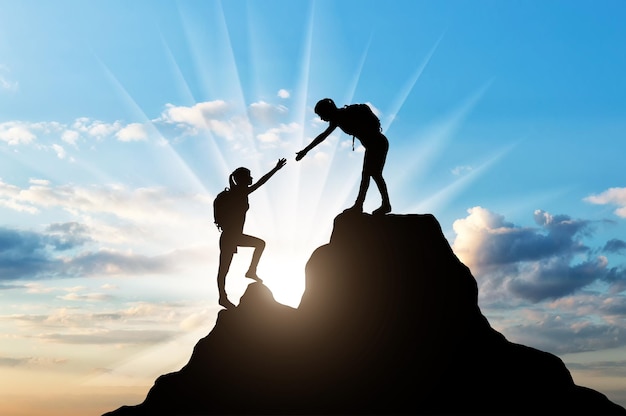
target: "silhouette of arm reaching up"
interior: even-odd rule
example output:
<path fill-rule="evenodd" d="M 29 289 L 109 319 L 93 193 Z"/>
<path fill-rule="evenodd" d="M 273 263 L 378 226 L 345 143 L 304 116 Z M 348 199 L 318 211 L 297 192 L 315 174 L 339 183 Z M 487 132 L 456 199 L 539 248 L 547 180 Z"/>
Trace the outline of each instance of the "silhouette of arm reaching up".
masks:
<path fill-rule="evenodd" d="M 296 161 L 300 160 L 312 149 L 319 144 L 324 140 L 334 131 L 338 124 L 331 123 L 328 128 L 321 133 L 307 146 L 302 150 L 296 153 Z"/>
<path fill-rule="evenodd" d="M 248 194 L 253 192 L 265 183 L 279 170 L 286 164 L 286 159 L 281 157 L 277 162 L 274 168 L 267 173 L 263 176 L 255 183 L 251 185 L 248 189 Z"/>

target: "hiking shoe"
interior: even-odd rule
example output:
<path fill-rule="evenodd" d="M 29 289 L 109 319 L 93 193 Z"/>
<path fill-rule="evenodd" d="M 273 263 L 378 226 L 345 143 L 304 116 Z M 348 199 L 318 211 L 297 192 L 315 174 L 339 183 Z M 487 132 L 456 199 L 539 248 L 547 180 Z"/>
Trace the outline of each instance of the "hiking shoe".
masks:
<path fill-rule="evenodd" d="M 383 215 L 388 213 L 391 212 L 391 205 L 389 204 L 383 204 L 383 205 L 372 212 L 372 215 Z"/>
<path fill-rule="evenodd" d="M 226 296 L 220 296 L 218 303 L 226 309 L 230 309 L 235 308 L 237 307 L 231 302 L 230 302 Z"/>
<path fill-rule="evenodd" d="M 361 205 L 356 205 L 356 204 L 351 207 L 344 210 L 343 212 L 346 213 L 362 213 L 363 211 L 363 206 Z"/>
<path fill-rule="evenodd" d="M 264 282 L 263 281 L 260 277 L 257 276 L 256 272 L 248 271 L 245 275 L 246 278 L 249 278 L 254 280 L 260 283 Z"/>

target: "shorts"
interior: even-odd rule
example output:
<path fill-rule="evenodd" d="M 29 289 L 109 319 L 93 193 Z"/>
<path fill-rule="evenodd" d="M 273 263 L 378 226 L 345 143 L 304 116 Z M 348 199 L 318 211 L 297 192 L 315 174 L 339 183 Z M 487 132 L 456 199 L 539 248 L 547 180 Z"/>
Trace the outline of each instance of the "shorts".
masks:
<path fill-rule="evenodd" d="M 368 141 L 368 145 L 365 149 L 363 168 L 363 173 L 372 176 L 377 174 L 381 175 L 384 167 L 389 146 L 387 138 L 382 134 L 380 134 L 382 141 L 379 137 L 374 140 Z"/>
<path fill-rule="evenodd" d="M 259 238 L 241 233 L 234 233 L 222 232 L 219 243 L 221 254 L 230 253 L 237 254 L 237 247 L 241 246 L 246 247 L 255 247 L 264 246 L 265 242 Z"/>

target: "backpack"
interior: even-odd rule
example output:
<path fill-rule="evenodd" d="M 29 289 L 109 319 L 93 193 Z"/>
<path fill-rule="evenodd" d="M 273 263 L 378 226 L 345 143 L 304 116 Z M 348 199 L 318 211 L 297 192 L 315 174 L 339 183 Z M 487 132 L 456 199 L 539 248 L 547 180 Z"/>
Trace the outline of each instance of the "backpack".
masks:
<path fill-rule="evenodd" d="M 231 220 L 231 216 L 233 211 L 233 196 L 229 188 L 225 188 L 223 191 L 219 192 L 214 200 L 213 204 L 214 218 L 214 222 L 218 230 L 222 231 L 224 226 Z"/>
<path fill-rule="evenodd" d="M 360 134 L 372 132 L 373 131 L 378 132 L 382 131 L 380 120 L 378 118 L 367 104 L 353 104 L 345 106 L 345 108 L 350 110 L 349 112 L 351 121 L 348 134 L 352 134 L 353 138 L 352 148 L 354 151 L 354 137 Z"/>

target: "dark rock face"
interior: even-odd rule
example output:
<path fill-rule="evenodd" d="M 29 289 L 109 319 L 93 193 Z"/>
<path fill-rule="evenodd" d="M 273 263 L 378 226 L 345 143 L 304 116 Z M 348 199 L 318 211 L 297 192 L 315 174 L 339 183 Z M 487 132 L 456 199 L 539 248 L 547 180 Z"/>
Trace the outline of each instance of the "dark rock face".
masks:
<path fill-rule="evenodd" d="M 316 249 L 306 266 L 306 289 L 299 307 L 295 309 L 276 303 L 269 289 L 256 282 L 249 286 L 236 309 L 220 311 L 215 328 L 197 344 L 188 364 L 179 371 L 159 377 L 143 403 L 135 406 L 123 406 L 108 415 L 309 414 L 625 414 L 626 410 L 610 401 L 601 393 L 575 384 L 561 360 L 554 355 L 508 341 L 490 326 L 478 307 L 476 282 L 468 268 L 454 255 L 435 218 L 430 215 L 391 215 L 376 217 L 364 214 L 342 214 L 336 218 L 330 243 Z"/>

